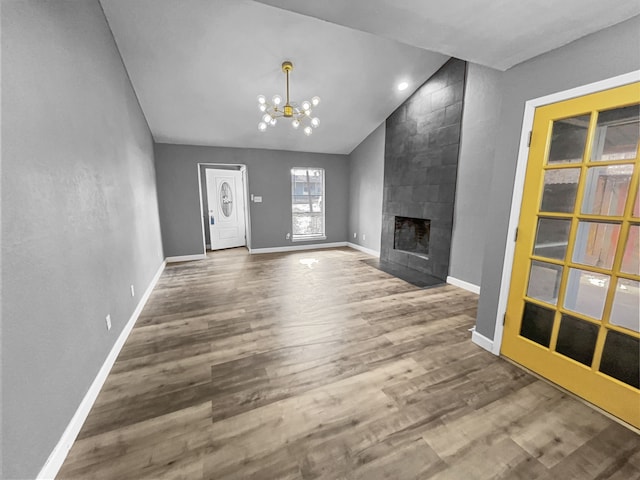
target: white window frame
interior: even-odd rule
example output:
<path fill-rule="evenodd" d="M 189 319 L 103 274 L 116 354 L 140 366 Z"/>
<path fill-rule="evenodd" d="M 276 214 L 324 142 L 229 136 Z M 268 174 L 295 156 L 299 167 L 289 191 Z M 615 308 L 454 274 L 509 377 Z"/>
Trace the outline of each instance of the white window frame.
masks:
<path fill-rule="evenodd" d="M 326 240 L 326 197 L 325 193 L 326 187 L 326 172 L 324 168 L 316 167 L 293 167 L 290 172 L 291 192 L 291 225 L 292 231 L 291 238 L 292 242 L 301 242 L 319 240 Z M 294 234 L 294 223 L 293 198 L 295 195 L 294 171 L 297 170 L 318 170 L 322 172 L 322 211 L 320 212 L 322 215 L 322 220 L 323 232 L 318 234 L 304 235 L 298 235 Z M 310 185 L 307 184 L 307 192 L 310 192 Z M 311 197 L 310 193 L 306 193 L 310 197 Z"/>

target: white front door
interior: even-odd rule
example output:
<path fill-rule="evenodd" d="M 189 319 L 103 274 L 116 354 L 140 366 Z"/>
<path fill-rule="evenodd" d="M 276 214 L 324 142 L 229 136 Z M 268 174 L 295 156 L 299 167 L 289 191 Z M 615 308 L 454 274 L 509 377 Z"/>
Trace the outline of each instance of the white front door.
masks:
<path fill-rule="evenodd" d="M 206 179 L 208 203 L 209 222 L 211 250 L 237 247 L 246 245 L 245 228 L 244 194 L 242 172 L 231 170 L 206 169 Z"/>

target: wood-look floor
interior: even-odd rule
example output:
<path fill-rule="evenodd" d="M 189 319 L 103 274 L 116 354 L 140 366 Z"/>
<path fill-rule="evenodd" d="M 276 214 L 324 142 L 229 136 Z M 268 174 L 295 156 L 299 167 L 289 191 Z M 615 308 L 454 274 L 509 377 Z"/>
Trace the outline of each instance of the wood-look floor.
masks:
<path fill-rule="evenodd" d="M 168 265 L 125 345 L 58 477 L 62 479 L 339 479 L 640 479 L 640 436 L 513 365 L 472 344 L 469 329 L 475 322 L 477 296 L 450 285 L 422 290 L 363 263 L 364 254 L 348 249 L 249 256 L 243 248 L 209 254 L 207 261 Z"/>

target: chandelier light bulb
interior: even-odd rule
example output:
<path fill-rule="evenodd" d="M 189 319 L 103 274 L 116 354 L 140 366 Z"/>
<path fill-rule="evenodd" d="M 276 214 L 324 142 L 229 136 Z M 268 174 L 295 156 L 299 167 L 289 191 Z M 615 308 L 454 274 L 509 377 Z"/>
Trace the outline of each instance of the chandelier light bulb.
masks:
<path fill-rule="evenodd" d="M 281 105 L 279 104 L 283 101 L 282 100 L 281 96 L 277 95 L 275 95 L 272 97 L 272 101 L 274 105 Z"/>
<path fill-rule="evenodd" d="M 305 111 L 310 109 L 311 107 L 311 106 L 310 102 L 305 100 L 301 104 L 302 109 L 305 110 Z"/>
<path fill-rule="evenodd" d="M 319 126 L 320 122 L 320 120 L 316 117 L 314 117 L 311 121 L 311 126 L 315 128 L 317 128 Z"/>
<path fill-rule="evenodd" d="M 270 115 L 267 113 L 262 117 L 264 122 L 266 123 L 270 123 L 272 119 L 271 115 Z"/>
<path fill-rule="evenodd" d="M 311 114 L 311 110 L 307 109 L 304 112 L 304 113 L 306 116 L 310 116 Z"/>
<path fill-rule="evenodd" d="M 276 118 L 272 118 L 270 122 L 269 122 L 271 126 L 275 126 L 277 122 Z"/>
<path fill-rule="evenodd" d="M 313 106 L 317 106 L 320 102 L 320 98 L 318 96 L 314 96 L 311 100 Z"/>
<path fill-rule="evenodd" d="M 300 125 L 300 124 L 299 120 L 295 119 L 292 121 L 292 125 L 294 129 L 297 129 Z"/>
<path fill-rule="evenodd" d="M 267 124 L 263 122 L 261 122 L 258 124 L 258 128 L 260 132 L 264 132 L 267 128 Z"/>
<path fill-rule="evenodd" d="M 267 108 L 266 104 L 261 104 L 260 103 L 259 108 L 261 112 L 265 112 Z"/>
<path fill-rule="evenodd" d="M 312 133 L 312 128 L 309 126 L 308 126 L 304 128 L 304 132 L 306 136 L 310 136 Z"/>
<path fill-rule="evenodd" d="M 258 99 L 259 104 L 264 104 L 266 101 L 266 99 L 264 95 L 258 95 L 257 99 Z"/>

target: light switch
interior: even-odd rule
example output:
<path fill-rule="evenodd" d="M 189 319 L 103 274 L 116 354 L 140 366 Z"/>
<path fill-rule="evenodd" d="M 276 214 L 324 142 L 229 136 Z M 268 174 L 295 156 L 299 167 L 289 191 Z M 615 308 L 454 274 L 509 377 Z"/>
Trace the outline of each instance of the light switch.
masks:
<path fill-rule="evenodd" d="M 254 202 L 257 203 L 262 203 L 262 196 L 255 196 L 254 194 Z"/>

